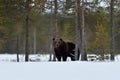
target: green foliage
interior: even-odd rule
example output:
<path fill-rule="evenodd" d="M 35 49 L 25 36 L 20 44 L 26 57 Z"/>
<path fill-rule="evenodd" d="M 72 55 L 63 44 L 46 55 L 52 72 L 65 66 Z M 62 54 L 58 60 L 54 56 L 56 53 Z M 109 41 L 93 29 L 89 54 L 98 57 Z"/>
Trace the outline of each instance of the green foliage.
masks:
<path fill-rule="evenodd" d="M 68 19 L 64 18 L 64 23 L 63 21 L 62 25 L 63 23 L 62 28 L 60 31 L 61 37 L 66 41 L 73 41 L 74 39 L 74 20 L 70 18 L 71 19 Z"/>
<path fill-rule="evenodd" d="M 95 38 L 96 36 L 95 41 L 93 44 L 93 48 L 94 48 L 96 53 L 100 53 L 104 54 L 105 53 L 109 53 L 110 51 L 110 37 L 108 31 L 107 33 L 107 28 L 101 24 L 97 24 L 95 27 L 96 29 L 95 36 L 96 34 Z"/>
<path fill-rule="evenodd" d="M 3 52 L 12 52 L 10 53 L 16 52 L 16 39 L 19 33 L 19 41 L 20 47 L 19 45 L 20 51 L 20 52 L 24 52 L 25 42 L 25 17 L 28 9 L 26 8 L 26 4 L 24 0 L 0 0 L 0 53 Z M 88 2 L 88 3 L 85 4 L 85 28 L 86 44 L 86 48 L 88 52 L 99 53 L 108 53 L 110 50 L 110 43 L 111 39 L 110 38 L 110 23 L 109 12 L 108 10 L 109 6 L 105 7 L 100 6 L 98 2 L 94 2 L 97 4 L 92 4 Z M 51 40 L 53 36 L 54 30 L 54 26 L 53 28 L 54 23 L 53 18 L 54 14 L 53 13 L 44 13 L 46 9 L 48 10 L 52 10 L 51 12 L 53 12 L 54 7 L 54 3 L 48 5 L 53 5 L 52 6 L 52 9 L 51 8 L 51 6 L 48 8 L 46 5 L 47 0 L 34 0 L 34 2 L 30 2 L 35 4 L 34 6 L 30 6 L 30 15 L 29 13 L 30 19 L 30 29 L 29 27 L 30 35 L 29 40 L 30 46 L 29 44 L 31 52 L 33 51 L 34 31 L 35 27 L 36 29 L 36 36 L 37 48 L 37 52 L 44 51 L 44 52 L 49 51 L 49 45 L 53 43 L 52 42 Z M 58 26 L 60 37 L 61 37 L 66 41 L 74 41 L 75 35 L 74 31 L 75 31 L 74 27 L 75 21 L 74 16 L 74 1 L 72 0 L 66 0 L 66 3 L 63 2 L 64 6 L 58 6 L 58 8 L 60 7 L 64 7 L 60 9 L 64 9 L 61 11 L 59 8 L 58 13 Z M 120 9 L 118 3 L 115 8 L 117 8 L 115 12 L 115 24 L 116 30 L 115 28 L 116 34 L 115 38 L 116 42 L 116 49 L 118 53 L 120 52 L 119 48 L 120 48 L 120 23 Z M 81 3 L 80 5 L 79 11 L 81 14 Z M 81 23 L 78 25 L 81 26 Z M 79 27 L 79 31 L 80 31 L 80 27 Z M 107 7 L 107 12 L 106 10 Z M 100 0 L 96 0 L 98 1 Z"/>
<path fill-rule="evenodd" d="M 116 23 L 115 25 L 115 29 L 116 35 L 115 33 L 116 45 L 116 53 L 120 53 L 120 10 L 118 10 L 116 14 L 116 21 L 115 19 Z"/>

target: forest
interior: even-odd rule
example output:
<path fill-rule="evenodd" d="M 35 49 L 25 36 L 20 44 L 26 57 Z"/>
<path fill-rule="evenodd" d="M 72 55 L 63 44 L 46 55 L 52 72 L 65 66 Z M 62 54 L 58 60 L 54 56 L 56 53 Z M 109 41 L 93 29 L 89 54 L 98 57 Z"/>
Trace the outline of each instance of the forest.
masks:
<path fill-rule="evenodd" d="M 28 55 L 29 54 L 37 54 L 35 53 L 45 54 L 52 53 L 52 38 L 57 36 L 61 37 L 64 41 L 68 41 L 73 42 L 79 46 L 81 50 L 81 60 L 86 60 L 85 58 L 87 54 L 95 54 L 99 55 L 104 56 L 104 54 L 110 54 L 111 56 L 111 60 L 114 60 L 114 55 L 119 54 L 120 52 L 120 0 L 0 0 L 0 52 L 1 54 L 6 53 L 14 54 L 15 53 Z M 28 58 L 28 56 L 25 57 Z"/>

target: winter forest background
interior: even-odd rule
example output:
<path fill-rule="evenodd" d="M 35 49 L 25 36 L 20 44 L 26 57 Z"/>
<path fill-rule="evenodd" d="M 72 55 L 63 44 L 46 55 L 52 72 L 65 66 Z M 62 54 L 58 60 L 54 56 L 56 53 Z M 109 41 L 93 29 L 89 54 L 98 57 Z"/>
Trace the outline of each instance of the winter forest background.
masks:
<path fill-rule="evenodd" d="M 78 45 L 79 48 L 80 46 L 81 52 L 81 60 L 86 60 L 88 54 L 91 54 L 100 55 L 102 60 L 106 58 L 111 58 L 109 59 L 114 60 L 115 55 L 119 54 L 120 52 L 120 0 L 0 0 L 0 53 L 2 54 L 6 53 L 13 54 L 26 54 L 26 55 L 39 53 L 37 54 L 46 54 L 53 53 L 52 42 L 52 38 L 57 36 L 61 37 L 64 41 L 69 41 L 73 42 Z M 26 62 L 29 56 L 26 56 Z M 104 55 L 109 54 L 109 57 Z"/>

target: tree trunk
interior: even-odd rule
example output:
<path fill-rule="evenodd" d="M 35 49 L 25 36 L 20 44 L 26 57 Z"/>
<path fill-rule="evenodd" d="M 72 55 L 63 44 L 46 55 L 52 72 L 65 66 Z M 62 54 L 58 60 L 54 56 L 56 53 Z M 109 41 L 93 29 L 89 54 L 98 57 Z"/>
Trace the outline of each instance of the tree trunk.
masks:
<path fill-rule="evenodd" d="M 50 44 L 50 56 L 49 61 L 52 61 L 52 57 L 53 49 L 52 44 Z"/>
<path fill-rule="evenodd" d="M 26 34 L 25 47 L 25 61 L 28 62 L 29 60 L 29 19 L 30 9 L 30 5 L 29 7 L 31 0 L 27 0 L 26 3 Z"/>
<path fill-rule="evenodd" d="M 54 0 L 54 4 L 55 8 L 54 9 L 54 38 L 58 37 L 58 24 L 57 21 L 58 23 L 57 18 L 58 12 L 57 11 L 58 5 L 57 0 Z M 53 55 L 53 61 L 56 61 L 55 57 L 56 58 L 54 53 Z"/>
<path fill-rule="evenodd" d="M 82 61 L 86 61 L 87 60 L 87 56 L 85 46 L 85 34 L 84 21 L 84 0 L 82 0 L 82 27 L 81 25 L 82 32 L 81 37 L 82 35 L 81 48 L 82 48 L 81 51 L 81 59 Z"/>
<path fill-rule="evenodd" d="M 78 0 L 75 0 L 75 45 L 76 43 L 75 50 L 75 59 L 78 60 L 77 57 L 78 59 L 77 55 L 78 57 L 78 49 L 79 41 L 78 43 L 79 39 L 78 32 L 79 20 L 78 21 L 79 17 L 78 13 L 79 15 L 78 4 Z"/>
<path fill-rule="evenodd" d="M 111 60 L 114 60 L 115 48 L 115 31 L 114 18 L 114 0 L 111 0 L 110 7 L 111 13 L 110 11 L 110 16 L 111 28 Z"/>
<path fill-rule="evenodd" d="M 54 10 L 54 37 L 58 37 L 58 24 L 57 21 L 58 23 L 57 19 L 58 21 L 57 17 L 58 13 L 57 11 L 58 5 L 57 0 L 54 0 L 55 9 Z"/>
<path fill-rule="evenodd" d="M 26 39 L 25 43 L 26 41 L 25 46 L 25 61 L 28 62 L 29 58 L 29 44 L 28 46 L 29 42 L 29 38 L 28 40 L 29 36 L 29 15 L 26 15 Z"/>
<path fill-rule="evenodd" d="M 53 46 L 52 44 L 51 35 L 50 36 L 50 41 L 49 39 L 50 43 L 49 41 L 50 49 L 49 47 L 50 53 L 49 51 L 50 55 L 49 61 L 52 61 L 53 49 L 52 45 Z M 51 16 L 50 21 L 51 21 L 50 24 L 51 28 L 53 26 L 52 23 L 53 25 L 52 18 Z M 51 2 L 51 15 L 52 17 L 53 7 L 52 9 L 53 4 L 52 6 L 52 0 Z M 53 33 L 51 31 L 50 29 L 50 34 Z M 54 34 L 52 34 L 52 35 L 53 35 Z"/>
<path fill-rule="evenodd" d="M 33 41 L 34 45 L 33 48 L 34 46 L 34 51 L 33 51 L 35 55 L 36 53 L 36 27 L 34 27 L 34 43 Z"/>
<path fill-rule="evenodd" d="M 17 40 L 16 44 L 17 48 L 17 62 L 19 62 L 19 34 L 17 30 Z"/>

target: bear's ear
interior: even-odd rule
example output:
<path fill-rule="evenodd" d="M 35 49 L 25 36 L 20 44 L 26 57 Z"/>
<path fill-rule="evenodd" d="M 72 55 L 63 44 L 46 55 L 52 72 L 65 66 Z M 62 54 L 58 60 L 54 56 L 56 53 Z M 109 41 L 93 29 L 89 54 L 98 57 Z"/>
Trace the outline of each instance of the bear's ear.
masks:
<path fill-rule="evenodd" d="M 60 40 L 61 41 L 63 41 L 61 37 Z"/>
<path fill-rule="evenodd" d="M 55 39 L 56 38 L 53 38 L 53 42 Z"/>

